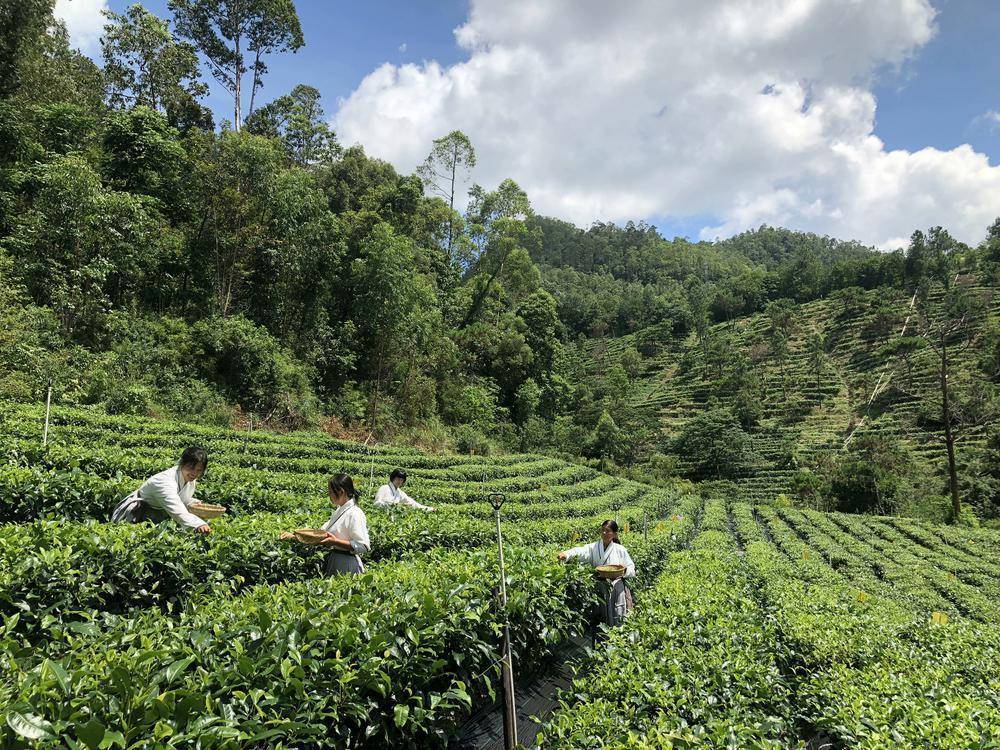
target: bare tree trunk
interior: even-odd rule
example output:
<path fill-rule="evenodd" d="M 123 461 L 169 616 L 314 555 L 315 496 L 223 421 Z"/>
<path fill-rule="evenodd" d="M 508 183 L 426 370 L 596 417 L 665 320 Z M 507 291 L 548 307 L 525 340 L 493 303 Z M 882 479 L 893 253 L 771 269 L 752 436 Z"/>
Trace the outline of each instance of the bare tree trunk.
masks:
<path fill-rule="evenodd" d="M 945 442 L 947 451 L 949 482 L 953 508 L 953 521 L 957 523 L 961 513 L 961 508 L 954 446 L 955 440 L 951 424 L 951 413 L 949 397 L 948 372 L 949 366 L 946 333 L 942 333 L 941 344 L 941 351 L 940 384 L 942 395 L 942 417 L 944 422 Z"/>
<path fill-rule="evenodd" d="M 457 165 L 457 146 L 453 150 L 451 177 L 450 183 L 449 206 L 450 209 L 448 221 L 448 248 L 449 259 L 451 259 L 453 240 L 453 219 L 456 175 Z"/>
<path fill-rule="evenodd" d="M 258 72 L 258 68 L 260 55 L 260 50 L 258 49 L 255 54 L 254 70 L 254 74 L 252 82 L 252 88 L 250 102 L 249 101 L 248 118 L 253 114 L 256 91 L 261 84 Z"/>
<path fill-rule="evenodd" d="M 238 132 L 241 128 L 241 99 L 242 63 L 241 38 L 238 34 L 235 39 L 235 53 L 236 57 L 234 81 L 234 129 Z"/>

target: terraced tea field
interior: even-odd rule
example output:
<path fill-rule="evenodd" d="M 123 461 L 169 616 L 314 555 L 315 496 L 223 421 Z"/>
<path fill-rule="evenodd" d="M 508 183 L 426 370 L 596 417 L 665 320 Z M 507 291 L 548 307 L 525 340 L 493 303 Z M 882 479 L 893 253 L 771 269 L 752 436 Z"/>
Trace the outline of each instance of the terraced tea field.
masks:
<path fill-rule="evenodd" d="M 899 290 L 876 290 L 864 293 L 851 310 L 834 298 L 800 304 L 792 315 L 787 357 L 776 359 L 768 346 L 769 318 L 764 313 L 713 326 L 711 334 L 732 337 L 733 346 L 748 357 L 763 379 L 762 420 L 751 436 L 760 462 L 728 489 L 734 498 L 749 502 L 771 501 L 778 493 L 789 493 L 792 475 L 799 466 L 807 465 L 818 451 L 842 448 L 846 441 L 872 431 L 896 434 L 921 459 L 943 471 L 944 445 L 920 427 L 920 403 L 938 398 L 935 354 L 927 347 L 908 358 L 883 354 L 884 343 L 900 335 L 913 299 Z M 667 438 L 678 434 L 687 422 L 717 397 L 726 402 L 711 382 L 719 376 L 698 354 L 698 340 L 694 334 L 682 342 L 673 341 L 653 327 L 618 339 L 589 342 L 587 352 L 592 373 L 601 374 L 617 362 L 626 346 L 656 350 L 646 359 L 632 396 L 636 406 L 657 412 Z M 825 336 L 825 365 L 817 372 L 810 364 L 809 340 L 816 332 Z M 967 462 L 983 443 L 982 429 L 958 445 L 959 463 Z M 974 372 L 975 348 L 954 351 L 952 369 Z M 886 304 L 896 314 L 886 334 L 876 332 Z M 967 291 L 990 301 L 996 298 L 995 288 L 972 285 Z M 939 286 L 928 295 L 934 305 L 941 300 L 943 292 Z M 998 320 L 996 304 L 988 307 L 989 320 Z M 974 319 L 973 327 L 982 327 L 988 318 Z M 678 469 L 683 472 L 688 466 L 680 455 Z"/>
<path fill-rule="evenodd" d="M 599 647 L 537 741 L 543 747 L 797 747 L 820 738 L 840 747 L 994 747 L 1000 737 L 1000 533 L 928 526 L 900 519 L 826 515 L 674 494 L 542 456 L 430 456 L 388 445 L 371 450 L 316 434 L 240 433 L 152 420 L 110 417 L 83 409 L 56 409 L 47 449 L 40 446 L 42 412 L 36 407 L 1 405 L 3 462 L 0 478 L 0 748 L 440 747 L 473 710 L 488 703 L 497 668 L 497 573 L 488 492 L 504 492 L 511 636 L 518 668 L 541 668 L 568 638 L 582 634 L 596 587 L 587 568 L 555 562 L 555 551 L 595 535 L 601 518 L 616 517 L 627 526 L 622 538 L 637 564 L 636 612 Z M 317 549 L 277 541 L 280 530 L 322 523 L 328 514 L 324 477 L 341 469 L 356 475 L 365 498 L 396 465 L 410 470 L 409 493 L 440 508 L 440 513 L 392 513 L 364 504 L 374 545 L 364 576 L 323 579 Z M 155 526 L 105 523 L 110 507 L 147 475 L 167 465 L 192 441 L 207 445 L 211 459 L 202 497 L 233 509 L 206 539 Z"/>

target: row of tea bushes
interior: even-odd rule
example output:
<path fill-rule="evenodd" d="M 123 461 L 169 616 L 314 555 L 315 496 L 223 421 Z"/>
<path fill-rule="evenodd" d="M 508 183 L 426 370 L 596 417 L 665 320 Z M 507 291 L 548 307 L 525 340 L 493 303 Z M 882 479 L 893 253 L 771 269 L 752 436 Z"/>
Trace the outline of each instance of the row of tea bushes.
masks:
<path fill-rule="evenodd" d="M 773 623 L 754 601 L 754 584 L 741 566 L 718 509 L 710 504 L 700 533 L 689 550 L 674 554 L 635 615 L 600 648 L 583 676 L 576 680 L 559 710 L 546 725 L 539 739 L 541 748 L 590 750 L 594 748 L 747 747 L 792 746 L 796 736 L 789 683 L 782 672 Z"/>
<path fill-rule="evenodd" d="M 745 560 L 758 585 L 761 599 L 773 616 L 778 635 L 796 666 L 796 708 L 803 720 L 845 746 L 871 749 L 889 747 L 986 748 L 1000 744 L 1000 709 L 995 688 L 1000 682 L 1000 630 L 992 623 L 978 623 L 962 617 L 949 618 L 938 612 L 914 609 L 914 600 L 906 595 L 900 600 L 875 594 L 829 566 L 818 551 L 803 543 L 786 540 L 782 548 L 775 545 L 747 511 L 736 515 L 739 532 L 748 542 Z"/>
<path fill-rule="evenodd" d="M 14 691 L 0 726 L 0 747 L 30 748 L 30 739 L 61 739 L 68 747 L 151 746 L 218 748 L 268 746 L 324 748 L 440 745 L 457 720 L 470 712 L 473 696 L 488 678 L 495 679 L 495 647 L 500 625 L 492 586 L 497 577 L 493 550 L 417 554 L 405 561 L 377 566 L 364 575 L 255 588 L 241 596 L 204 599 L 175 619 L 156 610 L 52 634 L 44 660 L 34 650 L 3 644 Z M 509 557 L 510 615 L 512 639 L 518 658 L 541 659 L 578 628 L 594 593 L 590 572 L 512 548 Z"/>

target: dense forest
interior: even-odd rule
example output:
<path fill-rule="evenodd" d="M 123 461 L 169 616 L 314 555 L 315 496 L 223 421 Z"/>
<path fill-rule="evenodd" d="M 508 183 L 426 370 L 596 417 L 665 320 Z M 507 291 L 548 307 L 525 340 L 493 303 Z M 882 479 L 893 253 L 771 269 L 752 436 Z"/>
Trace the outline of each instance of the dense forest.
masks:
<path fill-rule="evenodd" d="M 975 435 L 978 454 L 967 460 L 911 457 L 904 437 L 856 440 L 850 449 L 785 460 L 782 488 L 801 503 L 852 510 L 898 509 L 919 468 L 931 474 L 932 509 L 912 508 L 914 515 L 939 515 L 968 495 L 980 517 L 997 515 L 1000 437 L 993 426 L 1000 365 L 1000 334 L 983 293 L 1000 283 L 1000 220 L 979 247 L 968 247 L 939 227 L 914 232 L 908 248 L 885 253 L 853 242 L 766 226 L 714 243 L 665 238 L 647 223 L 597 223 L 586 229 L 534 213 L 529 195 L 511 179 L 487 187 L 475 183 L 476 148 L 462 132 L 442 133 L 415 174 L 406 175 L 332 133 L 317 90 L 303 84 L 263 102 L 268 60 L 307 44 L 293 5 L 171 0 L 172 18 L 161 19 L 138 5 L 108 16 L 102 46 L 103 67 L 73 49 L 48 0 L 0 3 L 0 399 L 41 402 L 48 386 L 61 405 L 96 404 L 113 414 L 165 415 L 226 426 L 255 422 L 285 429 L 319 425 L 336 434 L 469 452 L 534 450 L 591 460 L 606 468 L 665 480 L 738 481 L 762 466 L 758 436 L 780 423 L 794 424 L 825 403 L 804 393 L 812 375 L 837 362 L 832 330 L 799 323 L 815 305 L 838 306 L 841 321 L 864 320 L 865 364 L 843 362 L 844 437 L 876 406 L 896 396 L 864 379 L 887 362 L 918 360 L 927 373 L 942 346 L 970 352 L 954 361 L 956 388 L 949 392 L 947 353 L 940 362 L 943 406 L 921 390 L 916 400 L 935 404 L 912 418 L 921 431 L 943 434 L 950 453 L 961 429 Z M 652 382 L 700 387 L 683 419 L 647 398 Z M 209 75 L 232 96 L 233 110 L 213 113 L 203 105 Z M 858 496 L 875 499 L 846 507 Z"/>

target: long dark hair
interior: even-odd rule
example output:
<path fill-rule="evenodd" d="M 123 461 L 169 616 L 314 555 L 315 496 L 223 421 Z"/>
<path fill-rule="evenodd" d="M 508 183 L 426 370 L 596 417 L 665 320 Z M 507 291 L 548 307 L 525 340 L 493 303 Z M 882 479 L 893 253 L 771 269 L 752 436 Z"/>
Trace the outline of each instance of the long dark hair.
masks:
<path fill-rule="evenodd" d="M 612 531 L 614 535 L 612 541 L 616 543 L 620 543 L 618 534 L 619 530 L 619 527 L 616 521 L 612 519 L 608 519 L 603 521 L 601 525 L 601 529 L 608 528 Z"/>
<path fill-rule="evenodd" d="M 341 473 L 330 476 L 328 480 L 328 488 L 331 493 L 338 494 L 343 491 L 351 499 L 357 502 L 359 498 L 352 479 L 349 475 Z"/>

